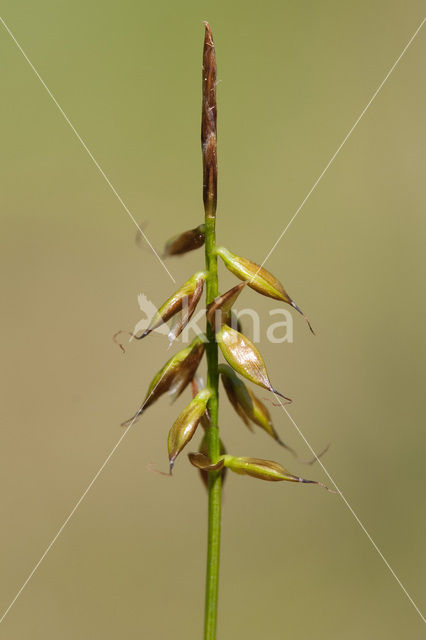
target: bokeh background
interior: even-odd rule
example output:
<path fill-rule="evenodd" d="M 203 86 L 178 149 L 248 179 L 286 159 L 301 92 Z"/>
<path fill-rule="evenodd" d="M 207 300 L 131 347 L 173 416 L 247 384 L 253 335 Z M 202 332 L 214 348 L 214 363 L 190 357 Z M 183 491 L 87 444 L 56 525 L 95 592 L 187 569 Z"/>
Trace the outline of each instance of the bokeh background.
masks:
<path fill-rule="evenodd" d="M 137 220 L 145 222 L 149 238 L 160 251 L 167 237 L 201 223 L 201 164 L 199 143 L 202 19 L 209 19 L 215 35 L 218 63 L 220 189 L 217 239 L 240 254 L 261 262 L 423 18 L 422 2 L 205 2 L 3 2 L 1 14 Z M 135 245 L 135 227 L 3 27 L 0 31 L 2 101 L 1 173 L 2 379 L 0 470 L 2 515 L 0 603 L 4 611 L 123 432 L 118 425 L 137 408 L 153 375 L 170 355 L 164 338 L 157 336 L 131 345 L 124 356 L 110 338 L 117 329 L 130 329 L 141 318 L 136 295 L 142 292 L 159 305 L 171 292 L 174 284 L 153 255 Z M 274 384 L 295 399 L 290 412 L 314 449 L 332 442 L 325 465 L 419 607 L 425 603 L 424 419 L 425 297 L 424 137 L 426 32 L 424 27 L 266 265 L 308 314 L 318 334 L 312 337 L 300 317 L 294 317 L 295 344 L 260 345 Z M 147 471 L 147 463 L 166 469 L 166 436 L 173 419 L 188 400 L 188 392 L 171 407 L 163 397 L 127 435 L 0 627 L 1 639 L 201 638 L 206 532 L 206 496 L 196 472 L 182 455 L 172 480 Z M 265 483 L 236 475 L 228 478 L 224 500 L 219 639 L 337 638 L 423 638 L 422 621 L 341 499 L 315 487 Z M 232 453 L 277 459 L 293 471 L 329 482 L 319 467 L 303 468 L 262 433 L 250 434 L 222 398 L 222 436 Z M 281 409 L 271 408 L 277 430 L 304 458 L 310 453 Z M 166 263 L 178 284 L 199 267 L 204 256 L 199 252 Z M 266 320 L 275 303 L 247 290 L 243 306 L 254 305 Z M 221 268 L 222 288 L 235 281 Z"/>

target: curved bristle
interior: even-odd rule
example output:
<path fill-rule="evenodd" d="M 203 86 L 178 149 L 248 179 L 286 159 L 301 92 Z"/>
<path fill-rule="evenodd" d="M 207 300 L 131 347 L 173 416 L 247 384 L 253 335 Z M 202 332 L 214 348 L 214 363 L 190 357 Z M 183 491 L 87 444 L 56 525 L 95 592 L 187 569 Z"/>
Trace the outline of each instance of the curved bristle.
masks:
<path fill-rule="evenodd" d="M 148 471 L 156 473 L 163 476 L 170 477 L 172 476 L 171 472 L 164 472 L 159 470 L 155 468 L 154 467 L 152 463 L 148 463 L 146 467 Z"/>
<path fill-rule="evenodd" d="M 117 341 L 117 337 L 121 334 L 125 334 L 124 333 L 128 334 L 129 332 L 122 330 L 120 330 L 116 332 L 112 337 L 113 342 L 121 349 L 123 353 L 125 353 L 125 349 L 123 345 L 123 344 Z"/>
<path fill-rule="evenodd" d="M 126 428 L 130 427 L 142 414 L 144 410 L 143 406 L 142 408 L 137 411 L 132 417 L 127 420 L 123 422 L 122 422 L 120 426 Z"/>
<path fill-rule="evenodd" d="M 331 489 L 324 484 L 318 481 L 315 481 L 302 478 L 299 478 L 299 482 L 304 483 L 314 484 L 319 486 L 331 493 L 337 494 L 338 492 L 334 490 Z"/>
<path fill-rule="evenodd" d="M 315 454 L 312 458 L 304 460 L 300 460 L 301 464 L 310 465 L 312 465 L 317 461 L 327 452 L 330 447 L 330 442 L 319 454 Z"/>
<path fill-rule="evenodd" d="M 314 332 L 313 328 L 305 314 L 303 312 L 297 305 L 294 301 L 291 301 L 291 305 L 304 319 L 308 325 L 309 328 L 313 335 L 315 335 L 315 330 Z"/>
<path fill-rule="evenodd" d="M 284 443 L 281 439 L 277 439 L 277 442 L 283 447 L 287 450 L 296 458 L 298 458 L 298 456 L 295 450 L 288 445 Z"/>

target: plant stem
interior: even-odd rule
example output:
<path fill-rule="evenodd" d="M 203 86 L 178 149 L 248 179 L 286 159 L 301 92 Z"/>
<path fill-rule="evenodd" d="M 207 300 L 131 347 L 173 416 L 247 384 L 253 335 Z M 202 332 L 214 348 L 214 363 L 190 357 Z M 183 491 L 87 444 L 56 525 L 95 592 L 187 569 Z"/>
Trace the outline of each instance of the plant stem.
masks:
<path fill-rule="evenodd" d="M 217 160 L 216 137 L 216 65 L 214 45 L 210 26 L 205 22 L 205 35 L 203 55 L 203 91 L 201 136 L 203 160 L 203 197 L 205 212 L 205 259 L 208 276 L 206 282 L 206 305 L 210 304 L 218 295 L 217 258 L 215 252 L 216 245 L 215 236 L 215 221 L 217 197 Z M 208 484 L 208 534 L 207 557 L 205 615 L 204 640 L 215 640 L 216 636 L 220 550 L 221 504 L 221 472 L 210 472 Z M 210 423 L 207 435 L 209 459 L 215 463 L 220 455 L 220 445 L 218 425 L 218 349 L 213 329 L 207 321 L 206 333 L 208 340 L 206 347 L 207 365 L 207 384 L 213 393 L 208 404 Z"/>
<path fill-rule="evenodd" d="M 216 635 L 220 549 L 221 505 L 221 472 L 210 472 L 208 486 L 208 537 L 205 610 L 205 640 L 214 640 Z M 209 341 L 206 347 L 207 365 L 208 369 L 207 384 L 213 393 L 209 401 L 208 407 L 210 418 L 210 426 L 207 433 L 209 458 L 215 463 L 220 454 L 220 449 L 218 423 L 218 350 L 213 331 L 208 324 L 207 333 Z M 207 303 L 211 302 L 217 295 L 217 269 L 216 256 L 210 252 L 215 242 L 215 232 L 214 219 L 210 219 L 208 226 L 206 223 L 206 266 L 209 271 L 209 277 L 207 281 Z"/>

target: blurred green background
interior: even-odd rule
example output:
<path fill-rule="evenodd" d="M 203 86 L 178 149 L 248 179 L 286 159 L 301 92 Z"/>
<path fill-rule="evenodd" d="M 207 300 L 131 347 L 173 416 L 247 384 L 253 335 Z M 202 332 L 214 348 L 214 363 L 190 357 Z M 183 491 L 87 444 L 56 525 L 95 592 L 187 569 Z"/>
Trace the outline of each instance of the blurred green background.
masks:
<path fill-rule="evenodd" d="M 168 236 L 201 223 L 201 162 L 199 146 L 202 20 L 209 19 L 215 36 L 218 64 L 220 190 L 217 239 L 238 253 L 261 262 L 423 18 L 421 2 L 194 2 L 4 2 L 1 14 L 137 220 L 147 222 L 146 233 L 159 250 Z M 1 195 L 2 320 L 1 555 L 0 609 L 5 609 L 123 432 L 118 425 L 137 408 L 153 375 L 171 354 L 159 335 L 132 345 L 124 356 L 110 339 L 116 329 L 130 329 L 141 317 L 136 294 L 143 292 L 158 305 L 173 291 L 173 284 L 153 255 L 136 247 L 134 226 L 3 27 L 0 31 L 2 100 Z M 312 337 L 300 317 L 294 317 L 295 344 L 259 345 L 275 385 L 295 400 L 290 412 L 314 449 L 332 443 L 324 464 L 419 607 L 425 603 L 424 418 L 425 302 L 424 130 L 426 33 L 423 29 L 267 263 L 310 317 L 318 335 Z M 165 470 L 167 429 L 190 396 L 187 392 L 173 407 L 164 398 L 130 431 L 1 626 L 0 637 L 10 640 L 118 638 L 200 639 L 202 629 L 207 497 L 195 471 L 182 455 L 172 480 L 147 471 L 148 462 Z M 219 639 L 423 638 L 422 621 L 341 499 L 315 487 L 265 483 L 234 475 L 228 478 L 224 500 Z M 221 427 L 228 451 L 278 460 L 295 472 L 329 482 L 319 467 L 303 468 L 261 432 L 251 435 L 222 398 Z M 278 432 L 306 458 L 310 453 L 281 409 L 271 408 Z M 166 264 L 179 284 L 200 266 L 202 251 Z M 266 320 L 275 303 L 247 290 L 243 306 L 254 305 Z M 235 281 L 221 269 L 222 288 Z"/>

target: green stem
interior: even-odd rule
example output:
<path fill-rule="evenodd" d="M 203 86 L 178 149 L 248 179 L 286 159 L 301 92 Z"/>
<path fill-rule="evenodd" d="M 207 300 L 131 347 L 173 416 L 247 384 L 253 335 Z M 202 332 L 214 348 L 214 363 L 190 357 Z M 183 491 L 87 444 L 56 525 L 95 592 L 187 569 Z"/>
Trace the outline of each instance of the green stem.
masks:
<path fill-rule="evenodd" d="M 221 502 L 221 472 L 210 472 L 208 486 L 208 536 L 207 559 L 204 640 L 215 640 L 216 636 L 220 550 Z M 208 369 L 207 378 L 207 384 L 213 393 L 208 404 L 211 425 L 207 433 L 209 458 L 212 462 L 216 462 L 220 454 L 220 445 L 218 425 L 218 349 L 213 330 L 207 322 L 207 330 L 208 343 L 206 347 L 207 365 Z M 217 259 L 215 253 L 215 218 L 206 215 L 205 242 L 206 268 L 209 274 L 206 283 L 206 299 L 207 305 L 218 296 Z"/>

